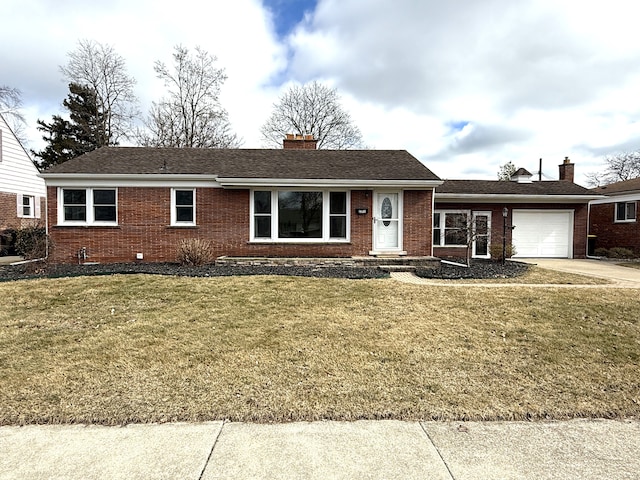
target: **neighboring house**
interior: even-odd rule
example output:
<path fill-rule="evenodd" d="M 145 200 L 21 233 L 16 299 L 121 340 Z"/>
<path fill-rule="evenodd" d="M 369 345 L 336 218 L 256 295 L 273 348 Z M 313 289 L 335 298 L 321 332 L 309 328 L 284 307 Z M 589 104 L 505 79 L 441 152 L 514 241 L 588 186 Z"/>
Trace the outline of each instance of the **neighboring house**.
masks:
<path fill-rule="evenodd" d="M 595 236 L 594 248 L 609 248 L 620 247 L 630 249 L 636 254 L 640 254 L 640 225 L 638 221 L 638 202 L 640 202 L 640 178 L 617 182 L 606 186 L 594 188 L 592 192 L 607 196 L 590 202 L 589 233 Z"/>
<path fill-rule="evenodd" d="M 44 216 L 46 197 L 45 181 L 38 176 L 38 170 L 21 144 L 1 114 L 0 116 L 0 232 L 9 229 L 17 229 L 38 224 L 45 225 Z"/>
<path fill-rule="evenodd" d="M 442 186 L 436 189 L 433 219 L 434 255 L 438 257 L 466 257 L 467 232 L 472 230 L 472 258 L 491 258 L 491 245 L 502 245 L 503 233 L 506 229 L 506 243 L 513 244 L 516 250 L 514 257 L 538 257 L 583 258 L 587 255 L 587 232 L 588 202 L 600 196 L 574 183 L 574 164 L 567 157 L 559 167 L 559 181 L 532 181 L 532 175 L 523 168 L 515 172 L 510 181 L 460 180 L 445 180 Z"/>
<path fill-rule="evenodd" d="M 55 245 L 49 257 L 52 262 L 77 262 L 79 257 L 98 262 L 175 261 L 177 245 L 181 239 L 201 238 L 211 241 L 216 256 L 341 257 L 381 255 L 431 256 L 431 236 L 433 191 L 442 181 L 407 151 L 341 151 L 315 150 L 315 142 L 308 137 L 288 137 L 283 150 L 119 147 L 101 148 L 43 172 L 48 194 L 48 231 Z"/>

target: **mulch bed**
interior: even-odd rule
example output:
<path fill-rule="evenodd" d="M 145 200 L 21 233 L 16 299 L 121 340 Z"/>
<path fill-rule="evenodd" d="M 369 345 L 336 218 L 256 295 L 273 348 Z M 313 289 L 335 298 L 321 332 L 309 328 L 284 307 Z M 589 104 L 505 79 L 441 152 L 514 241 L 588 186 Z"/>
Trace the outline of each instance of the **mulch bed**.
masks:
<path fill-rule="evenodd" d="M 224 265 L 184 266 L 174 263 L 123 263 L 80 265 L 76 264 L 50 265 L 42 263 L 38 264 L 7 265 L 0 267 L 0 281 L 7 281 L 34 278 L 54 278 L 90 275 L 134 274 L 179 275 L 177 276 L 203 277 L 246 275 L 280 275 L 331 278 L 364 279 L 387 278 L 389 273 L 374 267 L 358 267 L 281 265 L 277 266 L 261 265 Z M 527 271 L 529 265 L 511 262 L 503 266 L 500 262 L 484 261 L 474 261 L 470 267 L 462 267 L 443 263 L 439 269 L 417 269 L 415 274 L 424 278 L 445 279 L 472 279 L 507 278 L 521 275 Z"/>
<path fill-rule="evenodd" d="M 490 279 L 511 278 L 520 276 L 528 271 L 530 265 L 522 263 L 509 261 L 504 265 L 500 262 L 485 260 L 473 260 L 470 267 L 463 267 L 446 263 L 441 263 L 440 269 L 419 269 L 415 271 L 416 275 L 424 278 L 441 279 Z"/>

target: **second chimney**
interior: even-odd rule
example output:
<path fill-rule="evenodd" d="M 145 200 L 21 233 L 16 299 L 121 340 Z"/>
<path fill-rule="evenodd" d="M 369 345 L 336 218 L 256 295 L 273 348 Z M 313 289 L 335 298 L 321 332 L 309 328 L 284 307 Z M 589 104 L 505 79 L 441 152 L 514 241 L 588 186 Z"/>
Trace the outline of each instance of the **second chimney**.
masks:
<path fill-rule="evenodd" d="M 563 181 L 574 182 L 574 169 L 575 165 L 570 161 L 569 157 L 565 157 L 563 163 L 559 167 L 559 180 Z"/>
<path fill-rule="evenodd" d="M 306 135 L 296 134 L 287 134 L 285 139 L 283 141 L 283 149 L 317 149 L 317 141 L 312 135 L 304 134 Z"/>

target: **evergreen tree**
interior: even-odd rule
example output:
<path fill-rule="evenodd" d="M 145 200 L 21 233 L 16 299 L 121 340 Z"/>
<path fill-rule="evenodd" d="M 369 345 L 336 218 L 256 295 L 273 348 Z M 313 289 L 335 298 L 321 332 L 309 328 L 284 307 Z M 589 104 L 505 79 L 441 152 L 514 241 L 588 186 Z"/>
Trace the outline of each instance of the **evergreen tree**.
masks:
<path fill-rule="evenodd" d="M 69 113 L 70 121 L 55 114 L 50 124 L 38 119 L 38 129 L 46 134 L 42 137 L 48 144 L 44 150 L 40 152 L 31 151 L 36 157 L 40 158 L 39 167 L 44 168 L 59 164 L 100 147 L 109 145 L 108 137 L 104 129 L 103 114 L 97 106 L 96 95 L 90 87 L 72 83 L 68 86 L 70 91 L 67 98 L 63 101 L 63 105 Z"/>

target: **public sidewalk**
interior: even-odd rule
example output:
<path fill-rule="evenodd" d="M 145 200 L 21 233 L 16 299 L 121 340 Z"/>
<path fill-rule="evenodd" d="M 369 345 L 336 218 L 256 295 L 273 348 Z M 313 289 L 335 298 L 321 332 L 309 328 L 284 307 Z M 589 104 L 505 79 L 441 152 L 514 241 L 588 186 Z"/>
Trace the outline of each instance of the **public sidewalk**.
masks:
<path fill-rule="evenodd" d="M 197 424 L 149 424 L 118 427 L 90 426 L 48 426 L 0 427 L 0 479 L 67 479 L 72 480 L 111 479 L 144 480 L 165 479 L 197 480 L 230 479 L 417 479 L 423 480 L 512 479 L 638 479 L 640 470 L 640 421 L 592 420 L 573 420 L 556 422 L 422 422 L 376 421 L 257 424 L 213 422 Z"/>

